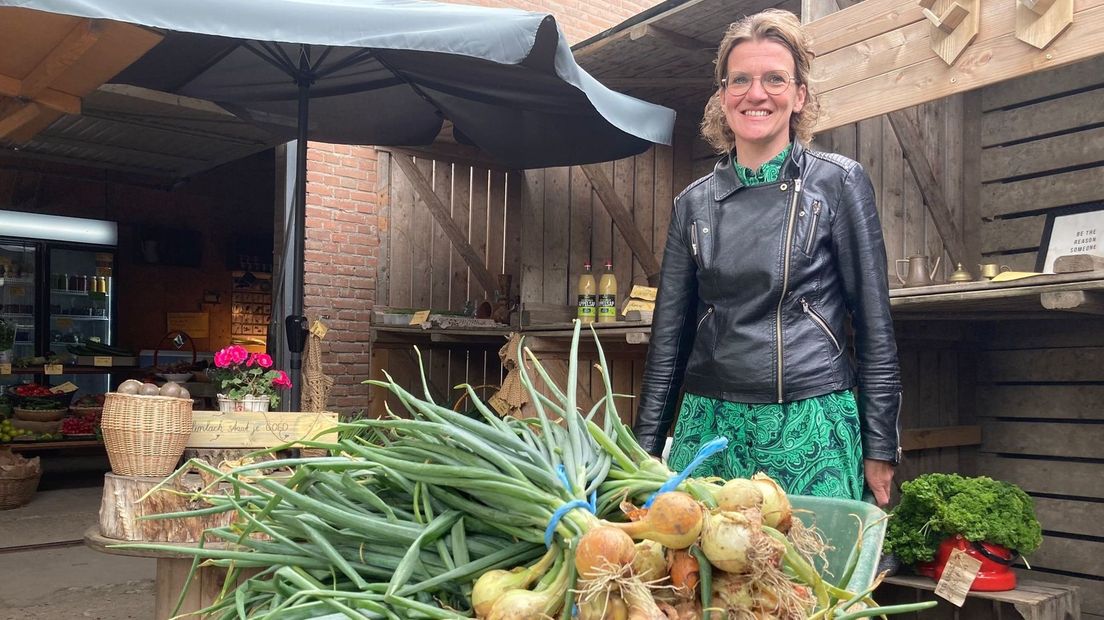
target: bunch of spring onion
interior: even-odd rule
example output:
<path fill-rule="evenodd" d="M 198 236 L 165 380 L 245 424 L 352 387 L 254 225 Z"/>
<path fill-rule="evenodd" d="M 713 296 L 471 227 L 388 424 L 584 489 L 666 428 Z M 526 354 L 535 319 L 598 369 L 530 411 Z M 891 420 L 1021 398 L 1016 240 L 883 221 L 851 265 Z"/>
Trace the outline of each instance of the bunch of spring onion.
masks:
<path fill-rule="evenodd" d="M 727 504 L 730 486 L 692 478 L 657 496 L 647 509 L 635 509 L 675 475 L 644 452 L 618 417 L 601 346 L 598 350 L 606 395 L 589 411 L 580 411 L 575 399 L 580 328 L 576 324 L 565 387 L 557 386 L 527 350 L 536 377 L 518 365 L 537 414 L 532 420 L 497 416 L 464 385 L 481 418 L 470 418 L 432 401 L 423 372 L 421 398 L 391 380 L 373 383 L 391 391 L 403 408 L 383 419 L 343 424 L 339 441 L 303 444 L 329 451 L 330 457 L 269 461 L 223 471 L 192 461 L 183 469 L 202 468 L 215 480 L 195 496 L 210 507 L 160 518 L 192 517 L 204 513 L 231 512 L 232 525 L 208 530 L 206 537 L 220 544 L 189 547 L 160 544 L 131 544 L 133 548 L 170 550 L 194 556 L 193 570 L 202 563 L 229 568 L 232 577 L 221 597 L 205 613 L 224 618 L 488 618 L 499 620 L 556 617 L 654 619 L 702 617 L 715 609 L 736 617 L 834 617 L 874 606 L 866 593 L 849 593 L 825 583 L 798 550 L 810 547 L 785 535 L 784 494 L 771 495 L 767 479 L 749 482 L 761 491 L 739 507 Z M 291 478 L 278 480 L 258 474 L 277 467 L 291 468 Z M 542 380 L 548 397 L 535 388 Z"/>

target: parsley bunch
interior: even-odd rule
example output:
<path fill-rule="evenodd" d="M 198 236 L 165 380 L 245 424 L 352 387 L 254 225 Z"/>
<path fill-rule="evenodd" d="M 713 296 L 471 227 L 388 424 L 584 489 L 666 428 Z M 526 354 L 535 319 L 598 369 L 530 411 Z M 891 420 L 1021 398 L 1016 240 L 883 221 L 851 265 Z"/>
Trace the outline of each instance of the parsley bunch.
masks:
<path fill-rule="evenodd" d="M 971 541 L 984 541 L 1001 545 L 1024 555 L 1034 552 L 1042 542 L 1041 527 L 1034 513 L 1033 500 L 1016 485 L 986 477 L 965 478 L 956 474 L 931 473 L 902 484 L 902 497 L 888 524 L 885 546 L 886 551 L 894 553 L 905 565 L 932 560 L 940 543 L 944 538 L 958 534 Z"/>

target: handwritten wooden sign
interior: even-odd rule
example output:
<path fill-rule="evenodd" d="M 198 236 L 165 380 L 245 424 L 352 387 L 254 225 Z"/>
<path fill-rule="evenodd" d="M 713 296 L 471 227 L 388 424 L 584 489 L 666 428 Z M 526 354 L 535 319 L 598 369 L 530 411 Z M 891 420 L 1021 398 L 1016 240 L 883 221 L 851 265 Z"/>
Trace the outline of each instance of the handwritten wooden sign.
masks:
<path fill-rule="evenodd" d="M 231 413 L 204 411 L 192 411 L 192 432 L 186 446 L 190 448 L 261 448 L 314 439 L 320 434 L 319 441 L 332 441 L 336 439 L 336 426 L 338 422 L 338 414 L 331 412 L 235 412 Z"/>

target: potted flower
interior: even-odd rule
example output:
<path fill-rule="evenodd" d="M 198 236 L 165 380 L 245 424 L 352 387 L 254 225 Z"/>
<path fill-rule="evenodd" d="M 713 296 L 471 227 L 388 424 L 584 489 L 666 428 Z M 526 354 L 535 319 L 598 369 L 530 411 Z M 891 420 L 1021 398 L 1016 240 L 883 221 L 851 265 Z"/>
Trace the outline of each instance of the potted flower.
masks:
<path fill-rule="evenodd" d="M 268 411 L 270 407 L 276 407 L 279 402 L 279 390 L 288 389 L 293 385 L 284 371 L 272 368 L 273 359 L 265 353 L 249 353 L 245 348 L 238 345 L 232 345 L 217 352 L 214 358 L 216 368 L 214 375 L 220 386 L 218 397 L 220 411 L 227 412 L 256 411 Z"/>
<path fill-rule="evenodd" d="M 918 573 L 938 580 L 951 553 L 957 548 L 981 561 L 983 565 L 970 589 L 981 591 L 1001 591 L 1015 588 L 1015 574 L 1009 569 L 1018 556 L 1033 553 L 1042 543 L 1041 527 L 1035 515 L 1032 498 L 1016 485 L 986 477 L 963 477 L 956 474 L 931 473 L 901 484 L 901 501 L 893 511 L 887 528 L 885 549 L 907 565 L 914 565 Z"/>

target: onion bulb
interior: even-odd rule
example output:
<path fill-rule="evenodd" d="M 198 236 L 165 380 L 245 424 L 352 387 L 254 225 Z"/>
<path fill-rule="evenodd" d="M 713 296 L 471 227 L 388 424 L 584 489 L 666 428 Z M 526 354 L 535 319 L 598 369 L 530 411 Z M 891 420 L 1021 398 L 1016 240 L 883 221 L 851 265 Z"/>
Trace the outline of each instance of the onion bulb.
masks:
<path fill-rule="evenodd" d="M 720 510 L 727 511 L 740 511 L 750 508 L 759 508 L 763 504 L 764 496 L 758 485 L 750 480 L 742 478 L 735 478 L 728 481 L 713 493 Z"/>
<path fill-rule="evenodd" d="M 752 482 L 757 485 L 763 496 L 763 503 L 761 509 L 763 517 L 763 523 L 783 533 L 788 532 L 791 526 L 792 516 L 792 508 L 784 490 L 770 477 L 759 472 L 752 477 Z"/>
<path fill-rule="evenodd" d="M 747 573 L 750 567 L 754 535 L 764 535 L 757 529 L 757 525 L 742 512 L 732 512 L 720 511 L 707 515 L 701 537 L 701 549 L 712 565 L 724 571 L 732 573 Z"/>
<path fill-rule="evenodd" d="M 664 578 L 668 573 L 664 547 L 655 541 L 645 540 L 635 544 L 636 551 L 632 564 L 633 574 L 646 582 Z"/>
<path fill-rule="evenodd" d="M 691 495 L 680 492 L 668 492 L 657 496 L 652 505 L 640 520 L 628 523 L 610 524 L 620 529 L 636 540 L 645 539 L 655 541 L 670 549 L 685 549 L 696 542 L 703 525 L 703 508 Z"/>
<path fill-rule="evenodd" d="M 557 557 L 559 553 L 559 546 L 553 545 L 540 560 L 529 568 L 519 567 L 509 571 L 499 569 L 486 572 L 477 579 L 473 587 L 471 597 L 473 609 L 478 617 L 486 617 L 490 612 L 495 602 L 506 592 L 511 590 L 528 588 L 534 581 L 544 575 Z"/>
<path fill-rule="evenodd" d="M 578 573 L 581 577 L 590 579 L 607 572 L 611 568 L 618 570 L 632 563 L 636 553 L 635 544 L 630 536 L 616 527 L 601 525 L 591 529 L 581 537 L 575 553 L 575 563 Z"/>
<path fill-rule="evenodd" d="M 534 590 L 515 589 L 505 592 L 494 602 L 486 620 L 528 620 L 555 615 L 562 607 L 567 589 L 570 572 L 564 562 L 557 562 L 556 565 Z M 562 557 L 557 553 L 557 558 Z"/>

